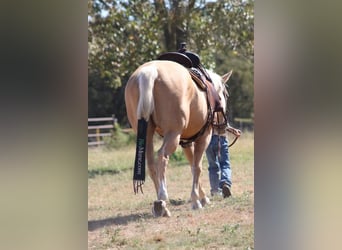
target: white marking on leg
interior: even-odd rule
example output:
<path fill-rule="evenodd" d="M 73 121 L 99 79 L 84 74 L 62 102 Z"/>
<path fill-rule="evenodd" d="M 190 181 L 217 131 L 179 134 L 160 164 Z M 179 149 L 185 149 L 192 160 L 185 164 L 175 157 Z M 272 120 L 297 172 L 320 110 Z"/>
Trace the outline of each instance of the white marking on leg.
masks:
<path fill-rule="evenodd" d="M 167 201 L 168 199 L 168 197 L 166 185 L 166 181 L 163 179 L 162 179 L 159 186 L 158 197 L 159 200 L 162 200 Z"/>
<path fill-rule="evenodd" d="M 194 201 L 192 204 L 192 208 L 193 210 L 202 209 L 202 205 L 200 201 L 198 200 Z"/>

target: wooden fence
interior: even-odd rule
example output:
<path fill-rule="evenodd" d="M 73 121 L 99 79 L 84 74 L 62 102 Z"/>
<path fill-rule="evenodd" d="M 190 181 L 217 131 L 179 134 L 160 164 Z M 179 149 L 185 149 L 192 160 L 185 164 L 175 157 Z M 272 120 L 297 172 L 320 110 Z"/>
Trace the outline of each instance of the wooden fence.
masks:
<path fill-rule="evenodd" d="M 234 118 L 233 121 L 234 121 L 234 125 L 238 127 L 241 130 L 247 129 L 249 130 L 253 130 L 254 128 L 254 122 L 252 118 Z"/>
<path fill-rule="evenodd" d="M 88 118 L 88 146 L 97 146 L 102 145 L 104 144 L 103 137 L 111 136 L 112 134 L 111 132 L 117 120 L 113 114 L 112 117 L 104 117 L 92 118 Z"/>
<path fill-rule="evenodd" d="M 114 127 L 117 122 L 117 120 L 113 114 L 112 117 L 104 117 L 92 118 L 88 118 L 88 146 L 97 146 L 102 145 L 104 144 L 103 137 L 107 137 L 112 135 L 112 131 Z M 253 129 L 254 125 L 253 119 L 249 118 L 234 118 L 234 124 L 240 129 L 249 129 L 249 130 Z M 132 132 L 132 128 L 128 128 L 126 129 L 122 129 L 122 132 L 127 133 L 128 133 Z"/>

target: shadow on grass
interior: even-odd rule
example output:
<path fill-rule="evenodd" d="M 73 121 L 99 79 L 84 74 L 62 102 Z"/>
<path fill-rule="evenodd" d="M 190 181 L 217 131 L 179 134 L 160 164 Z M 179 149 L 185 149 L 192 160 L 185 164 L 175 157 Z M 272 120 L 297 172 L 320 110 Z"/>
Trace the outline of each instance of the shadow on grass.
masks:
<path fill-rule="evenodd" d="M 119 173 L 122 171 L 115 169 L 91 169 L 93 170 L 88 170 L 88 179 L 91 178 L 95 178 L 96 175 L 100 175 L 109 174 L 114 175 Z"/>
<path fill-rule="evenodd" d="M 119 216 L 105 219 L 99 220 L 88 221 L 88 231 L 93 231 L 106 226 L 115 225 L 126 225 L 131 222 L 139 221 L 140 220 L 153 218 L 152 214 L 148 213 L 137 213 L 139 214 L 134 214 L 123 216 Z"/>
<path fill-rule="evenodd" d="M 187 201 L 179 198 L 177 199 L 169 199 L 170 204 L 174 206 L 178 206 L 183 205 L 188 202 Z M 189 201 L 188 201 L 189 204 L 191 202 Z"/>

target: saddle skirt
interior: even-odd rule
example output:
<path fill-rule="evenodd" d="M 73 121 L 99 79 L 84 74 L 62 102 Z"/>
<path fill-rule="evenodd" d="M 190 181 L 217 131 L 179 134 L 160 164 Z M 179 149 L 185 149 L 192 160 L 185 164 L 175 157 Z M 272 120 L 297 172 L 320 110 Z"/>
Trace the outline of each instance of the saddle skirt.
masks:
<path fill-rule="evenodd" d="M 188 70 L 193 80 L 199 88 L 207 93 L 208 100 L 211 108 L 213 112 L 218 112 L 222 111 L 223 113 L 223 109 L 220 98 L 217 92 L 212 83 L 207 80 L 200 71 L 195 68 L 192 68 Z"/>

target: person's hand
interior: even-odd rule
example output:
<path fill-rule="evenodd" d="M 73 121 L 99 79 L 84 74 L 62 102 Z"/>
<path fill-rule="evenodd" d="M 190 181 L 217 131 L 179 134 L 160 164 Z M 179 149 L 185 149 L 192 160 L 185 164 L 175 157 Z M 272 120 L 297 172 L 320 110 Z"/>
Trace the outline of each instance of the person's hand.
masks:
<path fill-rule="evenodd" d="M 241 133 L 242 133 L 241 130 L 233 128 L 234 127 L 229 127 L 228 126 L 227 131 L 233 134 L 237 137 L 240 137 Z"/>
<path fill-rule="evenodd" d="M 237 137 L 239 137 L 241 134 L 242 133 L 241 130 L 233 128 L 233 134 Z"/>

